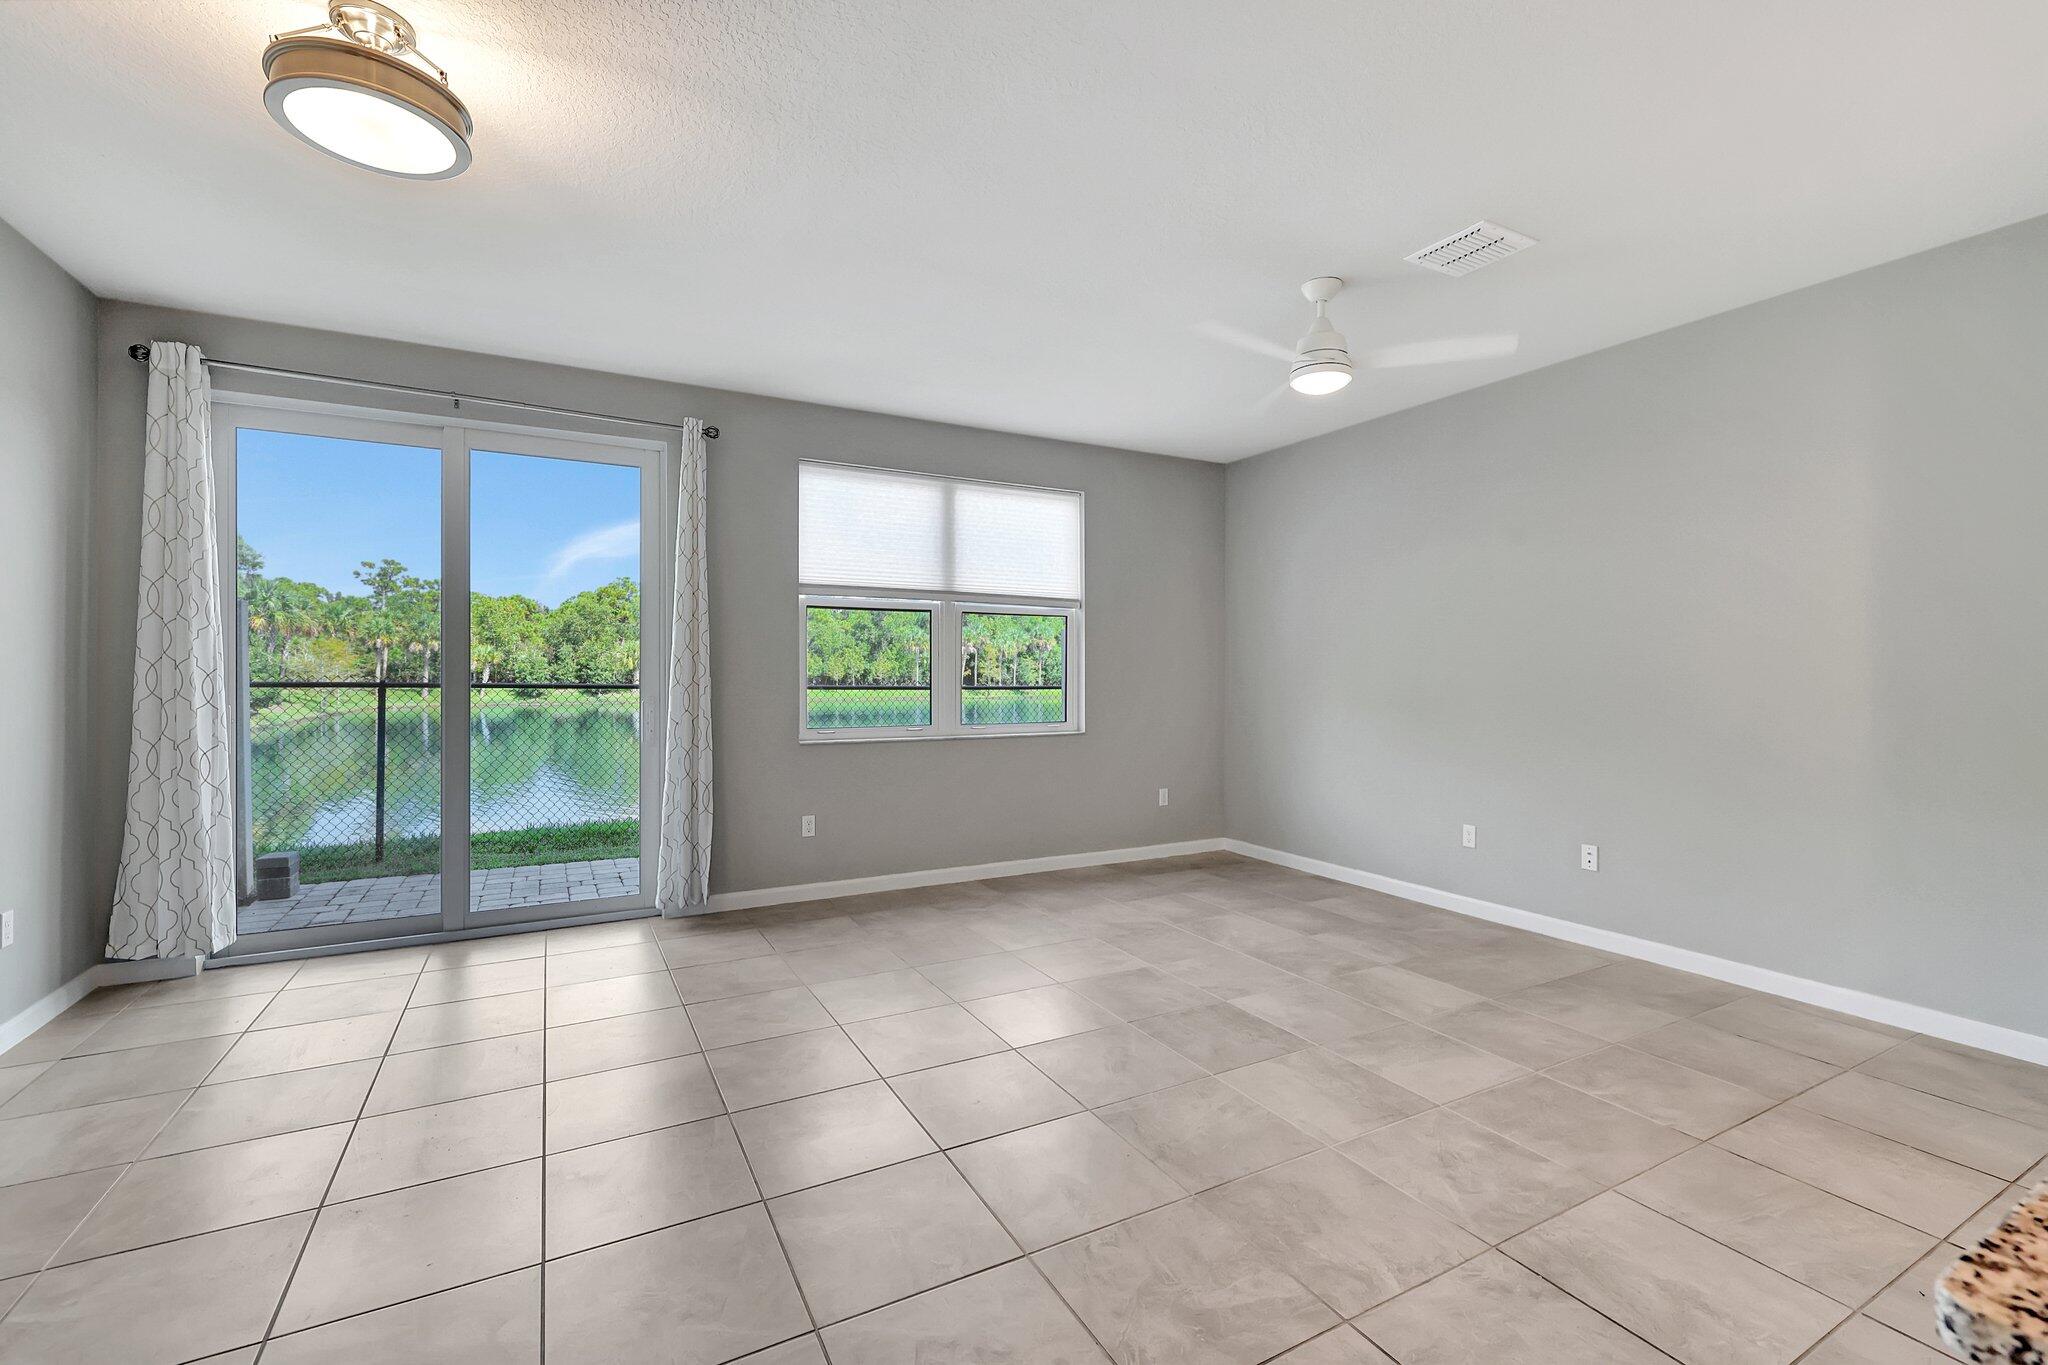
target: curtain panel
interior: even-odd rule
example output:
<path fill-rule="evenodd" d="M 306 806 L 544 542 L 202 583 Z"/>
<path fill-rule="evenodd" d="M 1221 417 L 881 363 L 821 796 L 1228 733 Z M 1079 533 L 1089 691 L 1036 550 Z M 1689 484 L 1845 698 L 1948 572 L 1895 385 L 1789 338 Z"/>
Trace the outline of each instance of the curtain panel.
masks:
<path fill-rule="evenodd" d="M 671 583 L 671 630 L 667 677 L 667 717 L 656 877 L 656 905 L 665 917 L 701 913 L 708 908 L 713 808 L 711 719 L 710 618 L 706 548 L 707 456 L 701 421 L 688 421 L 682 437 Z"/>
<path fill-rule="evenodd" d="M 221 610 L 208 378 L 198 348 L 177 342 L 151 342 L 144 437 L 144 479 L 130 754 L 124 835 L 107 948 L 109 958 L 136 959 L 208 955 L 233 943 L 235 908 L 231 696 Z"/>

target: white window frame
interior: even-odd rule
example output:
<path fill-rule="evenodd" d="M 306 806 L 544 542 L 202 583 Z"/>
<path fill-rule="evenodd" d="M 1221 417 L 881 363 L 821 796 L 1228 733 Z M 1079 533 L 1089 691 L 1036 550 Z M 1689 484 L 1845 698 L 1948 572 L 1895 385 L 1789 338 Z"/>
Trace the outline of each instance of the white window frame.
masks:
<path fill-rule="evenodd" d="M 1078 573 L 1080 597 L 1063 599 L 903 590 L 859 585 L 798 583 L 796 705 L 799 742 L 823 744 L 1068 735 L 1085 733 L 1086 495 L 1078 490 L 1057 489 L 1078 498 L 1081 527 Z M 933 623 L 932 724 L 920 727 L 881 727 L 827 730 L 808 725 L 808 609 L 813 606 L 881 610 L 930 610 Z M 1064 653 L 1065 721 L 1057 723 L 990 726 L 963 724 L 959 653 L 962 612 L 1000 612 L 1062 616 L 1067 623 Z M 869 468 L 955 483 L 992 483 L 1008 487 L 1043 487 L 838 462 L 857 468 Z M 942 669 L 937 662 L 943 653 L 950 665 Z"/>

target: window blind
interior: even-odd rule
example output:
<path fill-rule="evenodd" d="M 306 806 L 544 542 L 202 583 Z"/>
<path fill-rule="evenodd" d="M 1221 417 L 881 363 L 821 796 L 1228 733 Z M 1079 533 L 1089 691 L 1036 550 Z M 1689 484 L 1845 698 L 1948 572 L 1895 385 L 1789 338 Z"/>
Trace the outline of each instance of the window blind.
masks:
<path fill-rule="evenodd" d="M 799 578 L 804 585 L 1011 596 L 1080 601 L 1082 582 L 1082 506 L 1079 492 L 947 479 L 934 476 L 803 461 L 800 465 Z"/>

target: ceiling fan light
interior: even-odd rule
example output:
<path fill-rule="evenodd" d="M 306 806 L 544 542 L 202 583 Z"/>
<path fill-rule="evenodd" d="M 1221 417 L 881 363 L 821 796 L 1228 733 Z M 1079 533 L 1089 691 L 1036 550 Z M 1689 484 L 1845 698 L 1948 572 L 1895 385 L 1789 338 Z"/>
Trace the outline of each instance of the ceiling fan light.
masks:
<path fill-rule="evenodd" d="M 1290 376 L 1290 387 L 1299 393 L 1309 396 L 1323 396 L 1335 393 L 1349 384 L 1353 376 L 1351 363 L 1347 359 L 1309 361 L 1297 364 Z"/>
<path fill-rule="evenodd" d="M 459 174 L 471 164 L 470 138 L 475 124 L 463 103 L 441 82 L 389 51 L 348 38 L 295 33 L 274 39 L 263 55 L 266 107 L 281 127 L 305 143 L 352 165 L 400 178 L 443 179 Z"/>

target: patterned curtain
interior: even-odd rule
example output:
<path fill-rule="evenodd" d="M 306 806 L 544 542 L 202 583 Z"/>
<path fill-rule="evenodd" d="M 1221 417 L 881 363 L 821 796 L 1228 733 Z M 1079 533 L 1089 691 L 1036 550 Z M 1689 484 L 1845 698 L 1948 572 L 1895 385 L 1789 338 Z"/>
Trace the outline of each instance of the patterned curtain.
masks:
<path fill-rule="evenodd" d="M 655 904 L 666 917 L 700 913 L 708 908 L 712 826 L 712 774 L 710 638 L 706 548 L 706 445 L 700 421 L 687 422 L 682 442 L 674 553 L 671 647 L 667 680 L 667 722 Z"/>
<path fill-rule="evenodd" d="M 107 950 L 109 958 L 134 959 L 205 955 L 222 950 L 234 940 L 235 878 L 233 854 L 230 691 L 222 626 L 210 437 L 210 393 L 201 353 L 185 343 L 151 342 L 144 448 L 144 487 L 131 744 L 124 837 Z"/>

